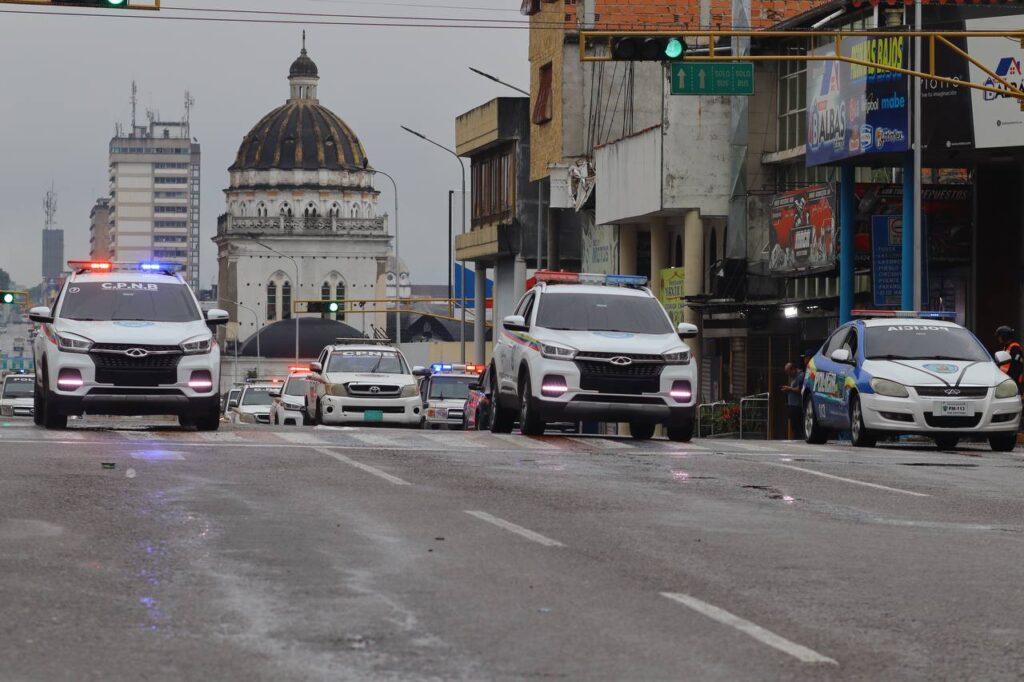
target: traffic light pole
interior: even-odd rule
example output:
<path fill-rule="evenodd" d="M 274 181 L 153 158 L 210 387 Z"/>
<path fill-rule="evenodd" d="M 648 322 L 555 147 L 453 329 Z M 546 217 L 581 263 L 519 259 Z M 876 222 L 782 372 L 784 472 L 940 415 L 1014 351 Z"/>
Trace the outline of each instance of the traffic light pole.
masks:
<path fill-rule="evenodd" d="M 10 4 L 29 5 L 39 7 L 58 7 L 72 9 L 112 9 L 123 10 L 160 11 L 160 0 L 152 0 L 152 5 L 135 5 L 127 0 L 108 1 L 100 0 L 93 2 L 76 2 L 69 0 L 0 0 L 0 4 Z"/>

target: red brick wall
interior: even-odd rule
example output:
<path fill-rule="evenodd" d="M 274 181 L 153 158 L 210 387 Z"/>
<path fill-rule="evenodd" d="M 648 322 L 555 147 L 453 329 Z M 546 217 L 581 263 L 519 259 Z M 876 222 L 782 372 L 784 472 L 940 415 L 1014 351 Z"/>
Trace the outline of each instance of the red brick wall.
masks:
<path fill-rule="evenodd" d="M 595 29 L 620 30 L 664 30 L 679 28 L 695 30 L 703 28 L 700 24 L 700 0 L 595 0 Z M 802 13 L 826 2 L 828 0 L 752 0 L 751 21 L 754 28 L 766 28 L 786 18 Z M 710 28 L 732 28 L 732 0 L 710 0 Z M 575 25 L 576 17 L 575 0 L 565 0 L 566 22 Z"/>

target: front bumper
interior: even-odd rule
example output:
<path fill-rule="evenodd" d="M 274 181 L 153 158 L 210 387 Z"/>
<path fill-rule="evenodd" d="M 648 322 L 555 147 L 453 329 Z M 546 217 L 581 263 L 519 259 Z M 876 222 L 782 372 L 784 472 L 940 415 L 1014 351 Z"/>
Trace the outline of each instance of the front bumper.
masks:
<path fill-rule="evenodd" d="M 287 425 L 289 424 L 298 426 L 303 424 L 303 410 L 299 407 L 283 409 L 277 410 L 277 418 L 281 424 Z"/>
<path fill-rule="evenodd" d="M 994 399 L 991 389 L 987 397 L 963 399 L 937 399 L 915 396 L 911 388 L 911 398 L 895 398 L 871 394 L 860 394 L 864 424 L 870 430 L 907 434 L 913 433 L 924 434 L 944 433 L 957 434 L 988 434 L 1016 432 L 1019 426 L 1021 409 L 1021 398 Z M 941 403 L 967 404 L 966 414 L 959 416 L 945 416 L 941 414 Z"/>
<path fill-rule="evenodd" d="M 582 377 L 579 367 L 575 362 L 539 358 L 531 366 L 533 396 L 542 419 L 546 422 L 573 421 L 636 422 L 672 425 L 692 421 L 696 411 L 697 381 L 694 365 L 664 365 L 658 378 L 650 381 L 657 390 L 639 393 L 585 390 L 581 387 Z M 561 396 L 544 395 L 542 390 L 545 377 L 560 377 L 565 380 L 566 390 Z M 677 400 L 670 395 L 676 382 L 688 382 L 690 389 L 689 399 Z M 610 389 L 615 390 L 615 380 L 611 379 L 603 382 Z"/>
<path fill-rule="evenodd" d="M 414 425 L 420 424 L 423 418 L 422 400 L 418 395 L 405 398 L 357 398 L 326 395 L 321 398 L 321 415 L 323 424 L 340 424 L 357 422 Z"/>
<path fill-rule="evenodd" d="M 441 404 L 436 405 L 431 402 L 424 412 L 424 422 L 430 426 L 441 425 L 450 427 L 455 426 L 461 428 L 463 424 L 463 418 L 465 411 L 463 403 Z"/>

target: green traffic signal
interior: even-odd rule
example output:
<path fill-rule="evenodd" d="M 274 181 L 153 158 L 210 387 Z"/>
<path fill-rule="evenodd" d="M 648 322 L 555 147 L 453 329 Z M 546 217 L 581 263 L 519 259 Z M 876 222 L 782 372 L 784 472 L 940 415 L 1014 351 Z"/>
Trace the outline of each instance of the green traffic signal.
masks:
<path fill-rule="evenodd" d="M 129 0 L 51 0 L 51 4 L 55 5 L 85 8 L 98 8 L 129 9 Z"/>
<path fill-rule="evenodd" d="M 625 35 L 613 37 L 610 42 L 612 61 L 639 61 L 652 62 L 678 61 L 684 59 L 686 51 L 688 46 L 684 40 L 678 37 L 659 35 Z"/>
<path fill-rule="evenodd" d="M 10 292 L 5 292 L 2 296 L 2 300 L 4 304 L 11 304 L 15 303 L 16 298 L 14 294 Z"/>
<path fill-rule="evenodd" d="M 340 306 L 338 302 L 330 302 L 328 305 L 328 311 L 331 313 L 336 313 L 340 311 Z"/>
<path fill-rule="evenodd" d="M 684 53 L 686 46 L 684 42 L 677 38 L 670 38 L 665 47 L 665 54 L 668 59 L 678 59 Z"/>

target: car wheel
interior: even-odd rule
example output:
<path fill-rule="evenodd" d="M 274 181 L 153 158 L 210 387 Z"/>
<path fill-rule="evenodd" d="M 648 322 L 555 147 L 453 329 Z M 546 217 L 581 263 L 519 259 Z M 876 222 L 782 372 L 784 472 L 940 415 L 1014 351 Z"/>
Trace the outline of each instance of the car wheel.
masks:
<path fill-rule="evenodd" d="M 501 406 L 496 395 L 492 406 L 489 427 L 491 432 L 497 434 L 507 434 L 512 432 L 515 420 L 515 411 Z"/>
<path fill-rule="evenodd" d="M 819 425 L 815 411 L 812 397 L 808 396 L 805 401 L 804 410 L 804 417 L 805 439 L 808 444 L 820 445 L 827 443 L 829 433 Z"/>
<path fill-rule="evenodd" d="M 532 389 L 529 375 L 525 375 L 521 384 L 520 391 L 520 430 L 523 435 L 532 436 L 538 436 L 543 434 L 545 430 L 545 423 L 540 417 L 536 408 L 535 401 L 532 395 Z"/>
<path fill-rule="evenodd" d="M 655 432 L 656 424 L 630 422 L 630 432 L 633 439 L 638 440 L 648 440 L 652 438 Z"/>
<path fill-rule="evenodd" d="M 33 404 L 33 420 L 36 426 L 43 426 L 43 420 L 44 402 L 39 385 L 36 383 L 34 387 Z"/>
<path fill-rule="evenodd" d="M 850 413 L 851 433 L 852 444 L 857 447 L 863 447 L 870 448 L 875 446 L 876 442 L 876 435 L 870 432 L 864 424 L 861 403 L 858 396 L 854 395 L 851 399 Z"/>
<path fill-rule="evenodd" d="M 62 430 L 67 428 L 68 416 L 56 413 L 55 407 L 53 402 L 48 395 L 44 402 L 43 419 L 43 426 L 48 429 L 53 430 Z"/>
<path fill-rule="evenodd" d="M 1009 433 L 997 434 L 989 437 L 990 448 L 994 451 L 999 452 L 1009 452 L 1015 449 L 1017 442 L 1017 434 L 1013 432 Z"/>
<path fill-rule="evenodd" d="M 315 410 L 314 423 L 316 425 L 323 425 L 323 419 L 322 404 L 319 397 L 316 402 Z"/>
<path fill-rule="evenodd" d="M 671 425 L 667 427 L 667 435 L 669 439 L 674 442 L 688 442 L 692 440 L 694 429 L 694 421 L 691 419 L 679 425 Z"/>
<path fill-rule="evenodd" d="M 954 435 L 944 435 L 940 436 L 935 436 L 934 440 L 939 450 L 952 450 L 956 448 L 959 442 L 960 438 Z"/>
<path fill-rule="evenodd" d="M 313 422 L 309 415 L 308 404 L 308 398 L 307 398 L 302 411 L 302 426 L 309 426 L 313 424 Z"/>
<path fill-rule="evenodd" d="M 195 419 L 190 415 L 179 415 L 178 420 L 181 427 L 185 428 L 189 428 L 195 425 Z"/>
<path fill-rule="evenodd" d="M 215 402 L 206 413 L 200 416 L 191 418 L 198 431 L 209 432 L 218 431 L 221 422 L 219 408 Z"/>

